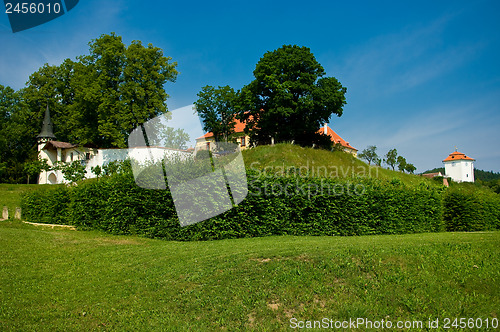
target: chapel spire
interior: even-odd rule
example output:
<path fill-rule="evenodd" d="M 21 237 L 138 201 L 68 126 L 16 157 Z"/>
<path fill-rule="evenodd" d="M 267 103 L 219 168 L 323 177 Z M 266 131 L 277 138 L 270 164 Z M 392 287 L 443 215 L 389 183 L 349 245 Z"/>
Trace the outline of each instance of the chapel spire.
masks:
<path fill-rule="evenodd" d="M 52 140 L 56 138 L 53 132 L 53 125 L 50 116 L 49 106 L 47 104 L 47 106 L 41 132 L 40 133 L 37 137 L 37 139 L 42 140 Z"/>

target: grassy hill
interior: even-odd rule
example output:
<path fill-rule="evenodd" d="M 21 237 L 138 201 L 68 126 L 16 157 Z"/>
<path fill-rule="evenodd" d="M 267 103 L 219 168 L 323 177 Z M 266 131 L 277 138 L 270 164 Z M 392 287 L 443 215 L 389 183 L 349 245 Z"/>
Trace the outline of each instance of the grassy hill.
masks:
<path fill-rule="evenodd" d="M 31 226 L 12 221 L 2 221 L 0 227 L 0 331 L 87 331 L 94 330 L 117 331 L 202 331 L 225 330 L 274 331 L 289 330 L 294 322 L 327 318 L 336 321 L 363 318 L 373 321 L 391 321 L 394 325 L 399 321 L 422 321 L 424 329 L 416 325 L 406 330 L 424 330 L 428 321 L 439 319 L 441 331 L 444 318 L 465 317 L 481 318 L 484 327 L 499 315 L 500 232 L 462 233 L 435 233 L 404 235 L 349 237 L 302 237 L 284 236 L 204 242 L 182 242 L 155 240 L 129 236 L 115 236 L 95 231 L 82 232 Z M 359 331 L 367 330 L 365 326 L 359 325 Z"/>
<path fill-rule="evenodd" d="M 9 216 L 14 216 L 15 208 L 21 206 L 20 202 L 22 193 L 28 191 L 38 188 L 38 185 L 16 184 L 0 184 L 0 212 L 4 206 L 7 206 L 9 210 Z"/>
<path fill-rule="evenodd" d="M 300 168 L 304 171 L 309 170 L 311 176 L 320 176 L 345 178 L 357 176 L 377 178 L 383 180 L 387 180 L 398 179 L 404 183 L 410 185 L 417 185 L 423 182 L 433 185 L 437 185 L 435 181 L 431 181 L 420 176 L 390 170 L 382 167 L 370 166 L 361 160 L 356 158 L 350 154 L 340 151 L 336 151 L 332 152 L 320 149 L 306 148 L 297 145 L 285 144 L 277 144 L 273 146 L 261 146 L 243 151 L 244 162 L 247 169 L 252 169 L 269 174 L 279 174 L 284 171 L 292 172 L 293 167 Z"/>

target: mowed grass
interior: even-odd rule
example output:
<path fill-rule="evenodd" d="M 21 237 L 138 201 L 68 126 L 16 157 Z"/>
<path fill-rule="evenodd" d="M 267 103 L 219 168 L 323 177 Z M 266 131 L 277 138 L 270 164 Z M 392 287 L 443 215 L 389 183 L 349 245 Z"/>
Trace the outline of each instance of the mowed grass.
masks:
<path fill-rule="evenodd" d="M 353 319 L 360 317 L 375 320 L 422 320 L 462 317 L 498 318 L 500 306 L 500 232 L 419 234 L 396 236 L 328 237 L 272 237 L 202 242 L 171 242 L 127 236 L 115 236 L 93 231 L 71 231 L 32 226 L 15 221 L 2 221 L 0 227 L 0 330 L 45 331 L 98 330 L 115 331 L 172 330 L 290 330 L 290 320 Z"/>
<path fill-rule="evenodd" d="M 243 152 L 243 156 L 246 168 L 255 170 L 263 174 L 270 175 L 275 174 L 280 176 L 284 173 L 292 174 L 289 168 L 294 167 L 302 170 L 303 173 L 309 171 L 310 176 L 336 178 L 346 178 L 360 176 L 387 180 L 398 179 L 404 183 L 410 185 L 417 185 L 423 182 L 436 187 L 438 183 L 418 175 L 414 175 L 370 165 L 346 152 L 338 151 L 333 152 L 320 149 L 316 149 L 289 144 L 277 144 L 273 146 L 267 145 L 245 150 Z"/>

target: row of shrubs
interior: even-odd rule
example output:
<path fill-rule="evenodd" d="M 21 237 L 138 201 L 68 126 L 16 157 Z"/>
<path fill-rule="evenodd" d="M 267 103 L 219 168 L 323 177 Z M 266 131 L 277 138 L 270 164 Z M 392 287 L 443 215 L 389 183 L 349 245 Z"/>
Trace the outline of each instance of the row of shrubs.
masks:
<path fill-rule="evenodd" d="M 470 231 L 500 229 L 500 201 L 497 195 L 456 189 L 448 190 L 426 185 L 408 187 L 397 180 L 386 182 L 367 178 L 349 179 L 324 179 L 293 177 L 263 177 L 251 172 L 247 173 L 249 193 L 246 199 L 237 206 L 222 214 L 204 221 L 184 227 L 180 226 L 172 197 L 168 190 L 151 190 L 138 187 L 130 170 L 99 179 L 87 180 L 75 186 L 47 186 L 25 194 L 22 201 L 24 215 L 27 221 L 73 225 L 81 229 L 98 229 L 115 234 L 136 234 L 153 238 L 163 238 L 171 240 L 202 240 L 280 235 L 345 235 L 390 234 L 448 231 Z"/>

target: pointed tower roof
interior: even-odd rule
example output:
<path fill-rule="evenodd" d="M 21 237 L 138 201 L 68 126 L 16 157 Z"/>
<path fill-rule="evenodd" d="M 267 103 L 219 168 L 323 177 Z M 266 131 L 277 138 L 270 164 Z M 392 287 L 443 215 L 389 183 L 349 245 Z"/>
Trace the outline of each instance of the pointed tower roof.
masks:
<path fill-rule="evenodd" d="M 53 132 L 53 125 L 50 117 L 50 113 L 48 105 L 47 106 L 41 132 L 40 133 L 37 137 L 38 139 L 47 138 L 54 139 L 56 138 Z"/>

